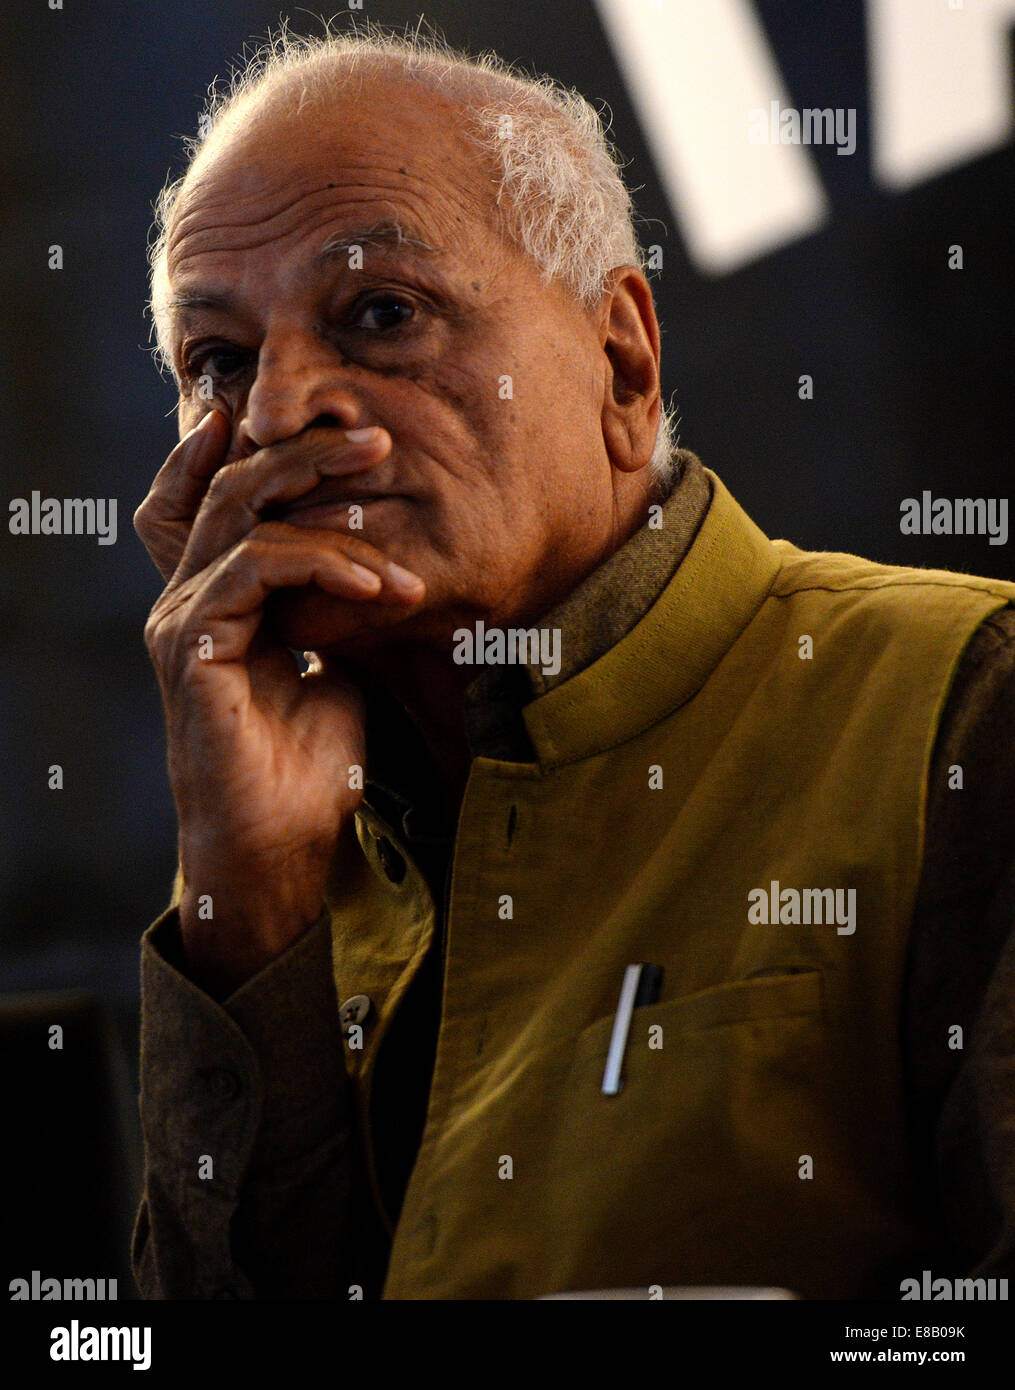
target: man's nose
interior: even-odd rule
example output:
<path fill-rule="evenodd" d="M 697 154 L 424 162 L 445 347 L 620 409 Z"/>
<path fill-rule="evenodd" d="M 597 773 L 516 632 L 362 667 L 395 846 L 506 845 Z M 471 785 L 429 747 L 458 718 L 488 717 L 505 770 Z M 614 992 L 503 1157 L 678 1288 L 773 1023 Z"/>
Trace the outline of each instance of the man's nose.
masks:
<path fill-rule="evenodd" d="M 338 353 L 311 335 L 289 334 L 285 340 L 265 341 L 259 353 L 256 373 L 237 429 L 236 444 L 241 456 L 294 437 L 312 424 L 330 424 L 343 428 L 354 428 L 361 423 L 362 404 L 350 387 Z"/>

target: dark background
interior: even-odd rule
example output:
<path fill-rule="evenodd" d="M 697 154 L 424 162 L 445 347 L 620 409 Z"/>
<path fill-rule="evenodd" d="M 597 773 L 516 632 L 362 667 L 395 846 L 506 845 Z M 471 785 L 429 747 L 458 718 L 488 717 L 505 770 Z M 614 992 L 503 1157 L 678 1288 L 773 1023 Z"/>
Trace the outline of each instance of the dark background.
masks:
<path fill-rule="evenodd" d="M 2 535 L 0 706 L 3 752 L 0 991 L 88 991 L 105 1007 L 131 1112 L 137 1085 L 138 937 L 167 903 L 175 864 L 175 820 L 166 777 L 160 703 L 141 632 L 161 585 L 130 520 L 175 439 L 174 392 L 149 358 L 146 244 L 154 199 L 168 173 L 180 171 L 180 134 L 193 133 L 205 88 L 287 11 L 251 0 L 150 0 L 140 3 L 23 0 L 4 45 L 7 97 L 2 120 L 1 496 L 117 497 L 118 543 L 100 547 L 93 538 Z M 664 245 L 664 269 L 652 277 L 663 334 L 664 386 L 681 413 L 680 443 L 696 451 L 765 531 L 803 546 L 1015 579 L 1014 550 L 979 537 L 902 537 L 898 506 L 907 495 L 1007 497 L 1012 455 L 1012 238 L 1015 162 L 1010 142 L 897 194 L 877 184 L 870 167 L 865 16 L 859 0 L 759 0 L 756 7 L 794 105 L 857 107 L 858 149 L 850 159 L 822 147 L 810 151 L 833 211 L 824 229 L 724 275 L 703 274 L 687 256 L 593 5 L 586 0 L 433 0 L 423 13 L 455 45 L 488 48 L 607 102 L 645 225 L 642 241 Z M 47 1215 L 53 1246 L 8 1247 L 13 1274 L 128 1275 L 89 1233 L 71 1240 L 62 1206 L 90 1202 L 89 1186 L 54 1169 Z M 111 1121 L 76 1119 L 67 1110 L 61 1131 L 68 1151 L 109 1140 Z M 400 27 L 421 11 L 407 0 L 367 0 L 363 16 Z M 131 1113 L 118 1140 L 131 1156 L 121 1207 L 134 1201 L 138 1152 L 130 1147 Z M 51 1121 L 54 1091 L 42 1087 L 18 1122 Z M 33 1063 L 9 1046 L 4 1061 L 22 1075 Z M 947 247 L 963 245 L 965 269 L 947 269 Z M 51 243 L 64 246 L 64 270 L 46 268 Z M 288 11 L 296 30 L 318 31 L 303 9 Z M 800 374 L 814 376 L 815 400 L 799 401 Z M 49 766 L 63 766 L 64 790 L 47 789 Z M 36 1202 L 23 1169 L 7 1182 Z M 101 1024 L 86 1021 L 80 1036 L 104 1037 Z"/>

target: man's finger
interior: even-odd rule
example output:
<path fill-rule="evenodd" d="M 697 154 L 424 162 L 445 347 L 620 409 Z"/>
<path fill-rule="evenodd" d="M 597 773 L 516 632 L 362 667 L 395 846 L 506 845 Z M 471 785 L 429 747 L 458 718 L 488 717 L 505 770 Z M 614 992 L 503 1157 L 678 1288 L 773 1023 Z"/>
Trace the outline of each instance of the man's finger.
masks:
<path fill-rule="evenodd" d="M 391 562 L 383 561 L 386 574 L 363 567 L 326 542 L 336 540 L 335 534 L 286 527 L 281 523 L 266 523 L 201 575 L 187 597 L 178 587 L 166 613 L 176 614 L 175 641 L 179 641 L 182 610 L 187 609 L 186 625 L 211 640 L 214 661 L 244 660 L 261 622 L 267 597 L 278 590 L 315 585 L 335 597 L 349 600 L 351 610 L 370 600 L 379 600 L 398 617 L 424 595 L 423 581 L 410 591 L 390 579 Z M 350 633 L 363 623 L 350 611 Z M 290 532 L 283 543 L 274 530 Z"/>
<path fill-rule="evenodd" d="M 204 569 L 255 529 L 267 508 L 297 500 L 327 478 L 350 477 L 373 469 L 391 449 L 391 436 L 378 426 L 368 439 L 349 438 L 349 431 L 332 429 L 281 445 L 269 447 L 249 457 L 226 465 L 212 479 L 191 530 L 173 580 L 179 583 Z"/>
<path fill-rule="evenodd" d="M 250 534 L 250 538 L 259 542 L 289 548 L 295 546 L 301 549 L 308 547 L 310 551 L 320 549 L 331 555 L 337 555 L 355 571 L 359 571 L 365 587 L 368 583 L 367 575 L 375 575 L 381 582 L 381 588 L 376 590 L 376 596 L 383 601 L 401 604 L 422 598 L 426 586 L 421 577 L 397 564 L 368 542 L 360 538 L 329 529 L 292 526 L 281 522 L 261 522 Z"/>
<path fill-rule="evenodd" d="M 134 527 L 163 576 L 167 581 L 177 568 L 192 523 L 211 478 L 224 461 L 231 435 L 228 421 L 223 413 L 213 409 L 176 445 L 157 474 L 147 496 L 134 515 Z"/>

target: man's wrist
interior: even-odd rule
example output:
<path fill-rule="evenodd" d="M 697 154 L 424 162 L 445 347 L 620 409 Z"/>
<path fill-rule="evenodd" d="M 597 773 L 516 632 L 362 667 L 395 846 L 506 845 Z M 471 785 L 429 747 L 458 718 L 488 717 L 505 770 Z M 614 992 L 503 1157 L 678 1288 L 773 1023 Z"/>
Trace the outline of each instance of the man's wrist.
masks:
<path fill-rule="evenodd" d="M 199 893 L 185 886 L 179 905 L 180 938 L 188 973 L 191 980 L 220 1002 L 259 973 L 311 927 L 320 916 L 324 900 L 311 908 L 301 908 L 294 905 L 266 903 L 263 897 L 253 904 L 240 904 L 229 893 Z"/>

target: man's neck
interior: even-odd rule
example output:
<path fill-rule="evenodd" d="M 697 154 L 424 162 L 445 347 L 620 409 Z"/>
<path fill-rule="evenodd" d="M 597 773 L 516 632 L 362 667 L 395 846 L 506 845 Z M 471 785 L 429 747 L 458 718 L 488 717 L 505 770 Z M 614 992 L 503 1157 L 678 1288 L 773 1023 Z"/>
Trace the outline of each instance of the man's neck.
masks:
<path fill-rule="evenodd" d="M 404 708 L 421 735 L 442 778 L 451 805 L 456 812 L 461 803 L 471 766 L 472 756 L 465 728 L 464 705 L 465 691 L 476 675 L 471 667 L 455 665 L 447 651 L 437 651 L 421 644 L 413 644 L 394 651 L 376 652 L 369 664 L 369 672 Z"/>
<path fill-rule="evenodd" d="M 363 668 L 402 704 L 423 738 L 442 777 L 452 808 L 458 812 L 471 769 L 472 753 L 466 731 L 464 694 L 477 675 L 475 667 L 455 664 L 452 655 L 453 643 L 431 644 L 412 642 L 393 647 L 373 646 L 362 662 Z M 626 516 L 616 511 L 610 537 L 601 554 L 590 557 L 587 563 L 568 577 L 558 593 L 544 594 L 537 613 L 530 609 L 510 619 L 497 618 L 496 626 L 529 626 L 562 602 L 585 578 L 618 551 L 647 520 L 648 501 L 640 495 L 628 501 Z"/>

